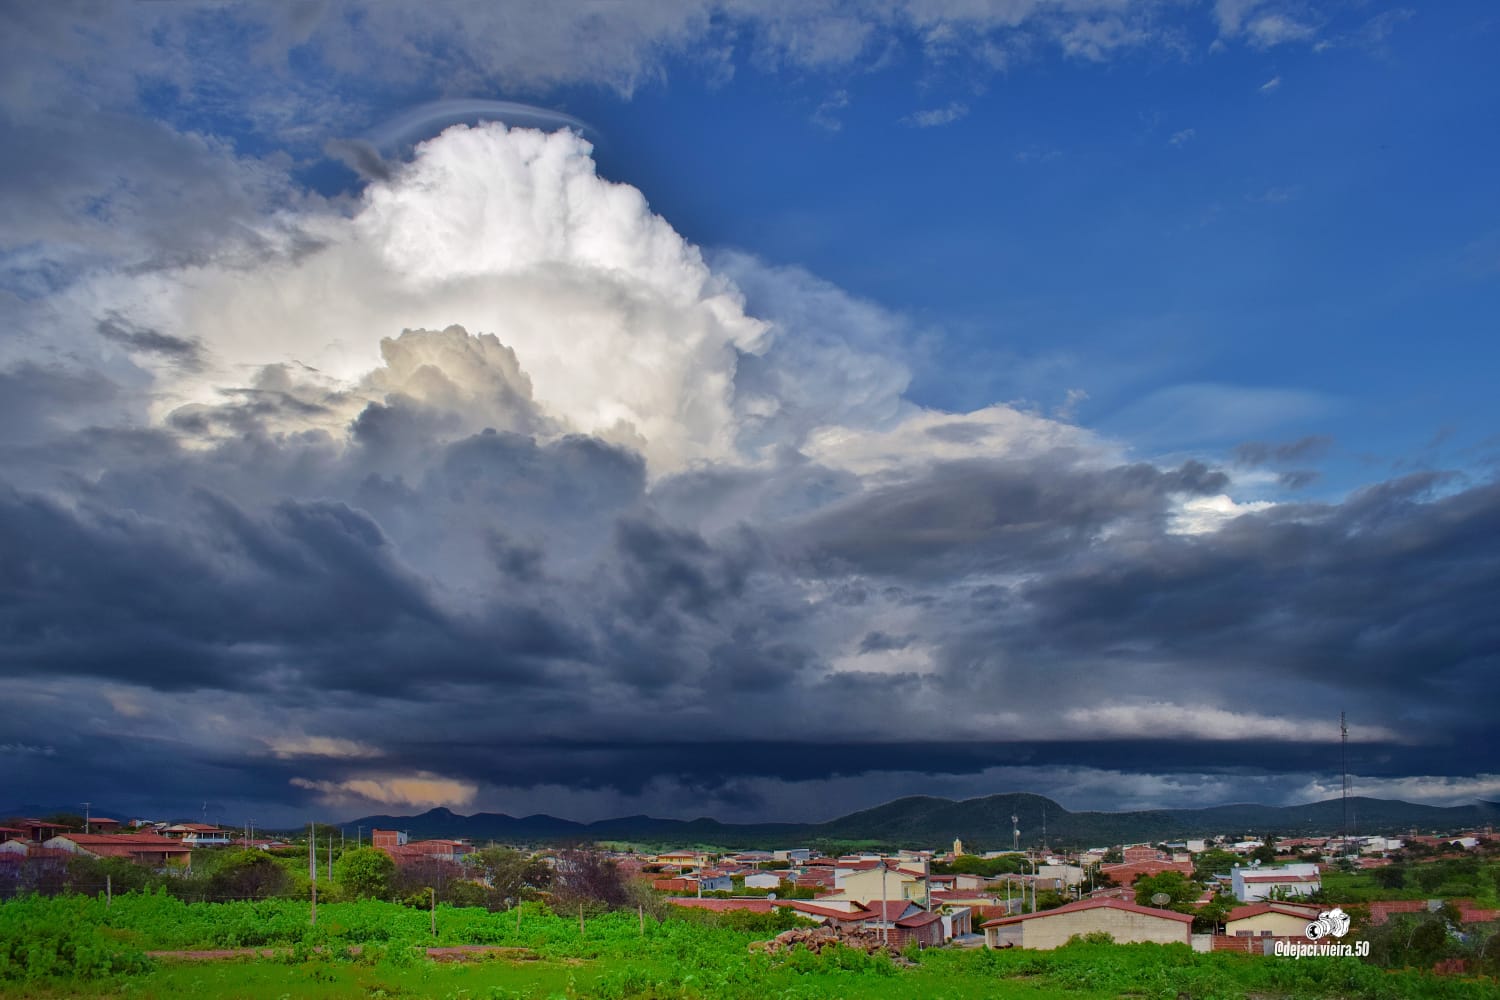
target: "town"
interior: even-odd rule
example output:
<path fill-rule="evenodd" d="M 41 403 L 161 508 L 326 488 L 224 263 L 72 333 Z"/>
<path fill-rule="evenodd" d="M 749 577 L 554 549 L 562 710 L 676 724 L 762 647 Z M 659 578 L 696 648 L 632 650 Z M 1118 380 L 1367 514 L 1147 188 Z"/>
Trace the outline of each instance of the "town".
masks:
<path fill-rule="evenodd" d="M 205 902 L 288 896 L 309 899 L 314 921 L 318 898 L 382 898 L 435 907 L 439 902 L 504 909 L 535 898 L 563 910 L 626 906 L 658 916 L 674 912 L 780 914 L 815 932 L 785 931 L 781 941 L 832 940 L 890 953 L 940 947 L 1051 950 L 1075 940 L 1186 945 L 1199 952 L 1225 951 L 1270 956 L 1317 941 L 1319 917 L 1336 906 L 1355 916 L 1355 932 L 1384 924 L 1397 915 L 1444 915 L 1457 935 L 1497 922 L 1492 865 L 1500 849 L 1491 829 L 1361 836 L 1230 836 L 1076 849 L 1020 848 L 1001 850 L 970 851 L 959 839 L 944 847 L 828 853 L 813 847 L 770 850 L 650 849 L 643 845 L 480 845 L 464 839 L 411 839 L 404 830 L 324 827 L 273 836 L 208 824 L 57 815 L 46 819 L 19 817 L 0 822 L 0 897 L 73 891 L 106 895 L 147 884 L 148 877 L 193 888 L 185 894 Z M 1455 875 L 1477 873 L 1475 897 L 1446 898 Z"/>

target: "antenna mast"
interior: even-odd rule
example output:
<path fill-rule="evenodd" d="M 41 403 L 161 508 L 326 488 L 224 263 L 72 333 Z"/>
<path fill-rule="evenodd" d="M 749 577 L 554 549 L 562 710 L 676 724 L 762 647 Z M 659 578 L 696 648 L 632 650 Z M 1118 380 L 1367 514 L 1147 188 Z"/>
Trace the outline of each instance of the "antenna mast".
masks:
<path fill-rule="evenodd" d="M 1014 813 L 1011 818 L 1013 827 L 1013 850 L 1019 851 L 1019 839 L 1020 833 L 1018 823 L 1018 816 Z"/>

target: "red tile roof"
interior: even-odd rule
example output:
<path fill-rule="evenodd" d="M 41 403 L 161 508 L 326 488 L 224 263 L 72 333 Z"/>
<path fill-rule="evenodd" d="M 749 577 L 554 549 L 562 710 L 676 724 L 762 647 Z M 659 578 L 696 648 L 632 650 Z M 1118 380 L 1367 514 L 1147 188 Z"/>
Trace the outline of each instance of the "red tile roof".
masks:
<path fill-rule="evenodd" d="M 1303 918 L 1312 918 L 1317 916 L 1318 907 L 1299 907 L 1277 902 L 1271 903 L 1257 903 L 1238 907 L 1230 911 L 1225 918 L 1226 922 L 1236 921 L 1268 913 L 1276 913 Z"/>
<path fill-rule="evenodd" d="M 872 911 L 862 908 L 849 911 L 820 906 L 801 900 L 786 901 L 786 905 L 800 912 L 847 922 L 860 922 L 872 919 L 876 916 Z"/>
<path fill-rule="evenodd" d="M 1054 909 L 992 920 L 984 923 L 983 927 L 1003 925 L 1065 913 L 1097 909 L 1114 909 L 1190 923 L 1194 919 L 1192 915 L 1143 906 L 1122 900 L 1110 899 L 1091 899 L 1068 904 Z"/>
<path fill-rule="evenodd" d="M 180 851 L 190 850 L 179 841 L 154 834 L 141 833 L 121 834 L 70 834 L 59 834 L 60 839 L 65 839 L 81 847 L 102 846 L 120 846 L 124 845 L 168 848 Z"/>

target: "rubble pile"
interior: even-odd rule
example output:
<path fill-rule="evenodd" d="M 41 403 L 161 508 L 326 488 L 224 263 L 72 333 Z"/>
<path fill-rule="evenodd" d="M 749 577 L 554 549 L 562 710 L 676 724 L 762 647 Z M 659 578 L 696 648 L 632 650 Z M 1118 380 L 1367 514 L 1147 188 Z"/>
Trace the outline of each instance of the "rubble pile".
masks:
<path fill-rule="evenodd" d="M 751 943 L 751 950 L 762 950 L 773 954 L 789 951 L 799 946 L 804 947 L 816 954 L 821 952 L 823 948 L 837 945 L 871 954 L 885 952 L 900 962 L 899 948 L 883 943 L 879 930 L 859 928 L 851 929 L 824 925 L 812 928 L 797 928 L 784 931 L 769 941 Z"/>

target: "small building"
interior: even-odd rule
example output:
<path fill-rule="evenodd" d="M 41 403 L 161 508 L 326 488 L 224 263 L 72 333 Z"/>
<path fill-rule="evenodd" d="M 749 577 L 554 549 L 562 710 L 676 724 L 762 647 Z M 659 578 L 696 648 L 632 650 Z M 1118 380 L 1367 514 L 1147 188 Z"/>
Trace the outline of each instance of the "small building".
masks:
<path fill-rule="evenodd" d="M 1247 903 L 1308 896 L 1322 889 L 1318 865 L 1310 863 L 1276 867 L 1242 866 L 1234 868 L 1231 874 L 1233 896 L 1238 902 Z"/>
<path fill-rule="evenodd" d="M 685 868 L 692 867 L 701 867 L 707 864 L 709 857 L 705 852 L 690 850 L 674 850 L 655 855 L 655 863 L 674 865 Z"/>
<path fill-rule="evenodd" d="M 745 876 L 744 884 L 747 889 L 758 889 L 775 890 L 781 886 L 782 880 L 778 875 L 772 872 L 758 872 Z"/>
<path fill-rule="evenodd" d="M 371 846 L 380 849 L 406 846 L 408 842 L 408 836 L 406 832 L 397 830 L 371 829 Z"/>
<path fill-rule="evenodd" d="M 183 842 L 153 834 L 61 834 L 46 841 L 42 847 L 99 858 L 124 858 L 142 866 L 159 867 L 172 863 L 188 863 L 193 849 Z"/>
<path fill-rule="evenodd" d="M 40 844 L 53 837 L 59 831 L 66 828 L 62 825 L 31 818 L 16 820 L 16 826 L 24 830 L 28 840 L 34 843 Z"/>
<path fill-rule="evenodd" d="M 1192 915 L 1152 908 L 1121 900 L 1107 899 L 1089 899 L 1050 910 L 992 920 L 983 924 L 987 946 L 993 948 L 1012 946 L 1044 950 L 1060 947 L 1074 936 L 1108 932 L 1116 943 L 1190 944 Z"/>
<path fill-rule="evenodd" d="M 1082 884 L 1085 880 L 1085 870 L 1079 866 L 1063 864 L 1045 864 L 1038 866 L 1036 873 L 1039 878 L 1050 878 L 1056 880 L 1059 886 L 1069 888 Z"/>
<path fill-rule="evenodd" d="M 835 887 L 838 891 L 838 898 L 850 899 L 863 903 L 882 900 L 925 900 L 926 889 L 923 873 L 891 866 L 882 872 L 877 863 L 861 863 L 859 868 L 852 870 L 839 869 L 842 873 L 836 877 Z"/>
<path fill-rule="evenodd" d="M 704 892 L 733 892 L 733 882 L 730 876 L 721 872 L 713 871 L 703 871 L 698 874 L 695 880 Z"/>
<path fill-rule="evenodd" d="M 1238 907 L 1227 914 L 1225 921 L 1225 934 L 1229 936 L 1246 937 L 1298 937 L 1304 934 L 1307 924 L 1318 917 L 1318 907 L 1294 904 L 1273 902 L 1251 904 Z"/>

